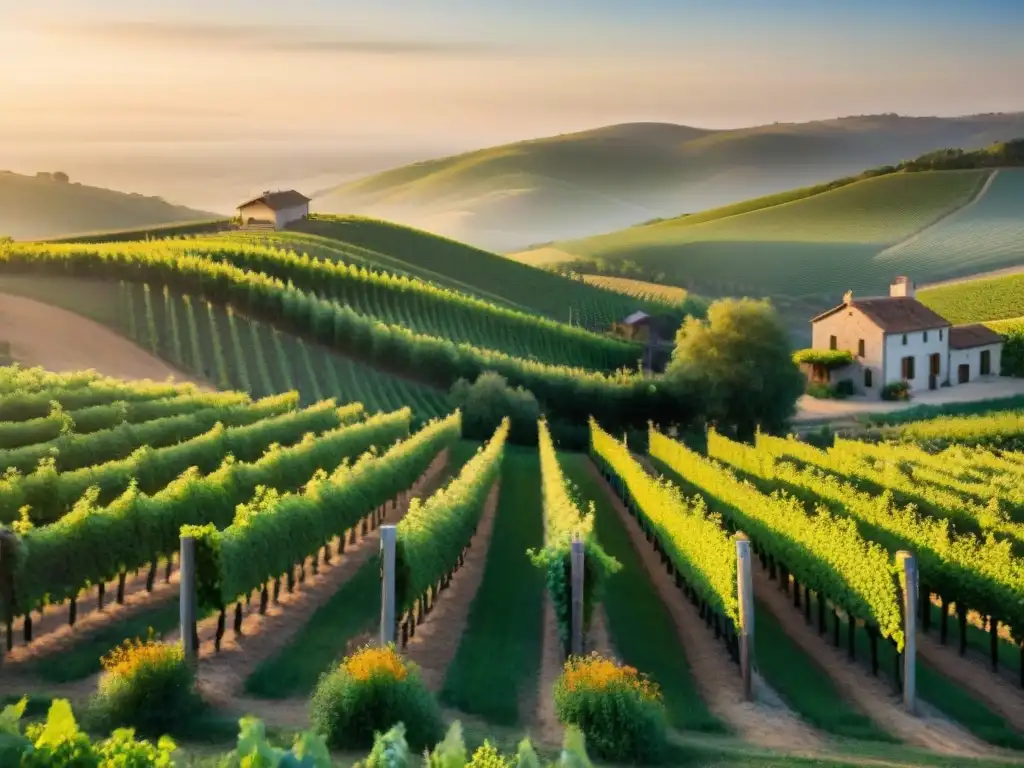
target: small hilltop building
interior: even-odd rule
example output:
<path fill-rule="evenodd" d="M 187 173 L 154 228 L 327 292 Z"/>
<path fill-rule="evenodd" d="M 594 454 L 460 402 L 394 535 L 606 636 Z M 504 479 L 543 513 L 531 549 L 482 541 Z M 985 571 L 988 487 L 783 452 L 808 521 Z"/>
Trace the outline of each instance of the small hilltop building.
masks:
<path fill-rule="evenodd" d="M 238 214 L 243 227 L 259 229 L 283 229 L 289 224 L 308 216 L 311 199 L 294 190 L 266 191 L 260 196 L 245 202 L 238 206 Z"/>
<path fill-rule="evenodd" d="M 913 281 L 906 277 L 899 277 L 891 284 L 889 296 L 856 299 L 850 291 L 845 295 L 843 303 L 812 319 L 812 348 L 816 350 L 844 350 L 851 353 L 853 362 L 826 374 L 831 381 L 851 380 L 855 393 L 878 396 L 888 384 L 906 382 L 910 393 L 970 382 L 982 377 L 999 374 L 1003 341 L 999 334 L 980 324 L 955 326 L 916 299 Z"/>

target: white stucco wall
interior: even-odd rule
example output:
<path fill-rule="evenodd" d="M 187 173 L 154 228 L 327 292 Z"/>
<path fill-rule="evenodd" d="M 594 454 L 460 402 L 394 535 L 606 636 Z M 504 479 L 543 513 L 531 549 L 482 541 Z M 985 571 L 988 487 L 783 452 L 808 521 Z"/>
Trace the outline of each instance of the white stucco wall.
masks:
<path fill-rule="evenodd" d="M 826 350 L 830 348 L 830 337 L 834 335 L 837 339 L 837 349 L 850 351 L 854 356 L 854 364 L 832 372 L 832 383 L 848 378 L 854 381 L 855 392 L 867 394 L 880 392 L 883 380 L 883 332 L 862 312 L 854 308 L 845 308 L 813 324 L 812 329 L 812 348 Z M 872 389 L 864 389 L 865 379 L 864 371 L 867 367 L 872 370 Z M 865 353 L 863 357 L 858 357 L 858 343 L 862 338 L 865 343 Z"/>
<path fill-rule="evenodd" d="M 948 376 L 949 366 L 948 328 L 933 328 L 926 331 L 917 331 L 905 334 L 887 334 L 885 338 L 885 369 L 884 384 L 902 381 L 902 358 L 914 356 L 914 379 L 908 381 L 911 392 L 929 390 L 930 359 L 932 354 L 938 353 L 940 362 L 936 385 L 941 386 Z M 907 344 L 902 343 L 905 335 Z"/>
<path fill-rule="evenodd" d="M 276 218 L 275 211 L 265 204 L 260 202 L 256 202 L 239 209 L 239 213 L 243 224 L 247 224 L 250 219 L 266 222 L 276 222 Z"/>
<path fill-rule="evenodd" d="M 300 206 L 295 206 L 290 208 L 282 209 L 276 212 L 276 225 L 279 229 L 289 223 L 300 219 L 308 214 L 308 203 Z"/>
<path fill-rule="evenodd" d="M 251 219 L 263 222 L 271 222 L 279 229 L 292 222 L 300 219 L 308 214 L 308 203 L 302 205 L 275 211 L 265 204 L 260 202 L 251 204 L 239 209 L 242 223 L 246 224 Z"/>
<path fill-rule="evenodd" d="M 991 358 L 990 375 L 999 375 L 1001 370 L 1001 356 L 1002 344 L 993 344 L 974 348 L 950 350 L 950 376 L 951 384 L 956 385 L 959 381 L 959 365 L 964 364 L 969 365 L 969 381 L 973 381 L 981 376 L 981 353 L 986 350 L 990 352 Z"/>

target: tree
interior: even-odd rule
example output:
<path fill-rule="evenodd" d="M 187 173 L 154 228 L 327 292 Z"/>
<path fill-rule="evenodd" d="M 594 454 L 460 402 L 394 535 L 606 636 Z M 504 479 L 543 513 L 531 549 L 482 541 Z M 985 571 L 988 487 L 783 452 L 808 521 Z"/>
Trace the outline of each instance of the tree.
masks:
<path fill-rule="evenodd" d="M 691 316 L 678 331 L 672 359 L 665 375 L 668 384 L 681 390 L 701 391 L 709 419 L 718 423 L 719 427 L 732 428 L 740 438 L 751 436 L 759 427 L 765 431 L 776 432 L 784 428 L 795 410 L 795 403 L 804 390 L 804 378 L 793 361 L 788 335 L 772 305 L 767 300 L 725 299 L 714 302 L 708 310 L 706 322 Z"/>
<path fill-rule="evenodd" d="M 452 387 L 449 398 L 452 405 L 462 410 L 463 434 L 466 438 L 487 439 L 492 435 L 506 415 L 512 421 L 508 440 L 521 444 L 535 444 L 537 440 L 537 421 L 540 415 L 539 403 L 533 393 L 521 387 L 514 388 L 509 386 L 505 378 L 494 372 L 483 372 L 472 385 L 465 379 L 459 379 Z"/>
<path fill-rule="evenodd" d="M 66 173 L 59 171 L 51 173 L 51 177 L 53 181 L 61 183 L 69 183 L 69 177 Z"/>

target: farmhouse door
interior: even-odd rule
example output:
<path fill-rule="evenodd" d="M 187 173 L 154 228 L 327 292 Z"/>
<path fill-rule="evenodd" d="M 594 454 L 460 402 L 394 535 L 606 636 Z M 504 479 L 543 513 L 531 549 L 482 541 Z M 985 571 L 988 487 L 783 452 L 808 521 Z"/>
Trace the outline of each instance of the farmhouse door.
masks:
<path fill-rule="evenodd" d="M 981 375 L 989 375 L 991 372 L 991 354 L 990 350 L 984 350 L 981 352 L 980 363 L 980 371 Z"/>
<path fill-rule="evenodd" d="M 939 353 L 935 353 L 930 356 L 929 375 L 929 389 L 933 390 L 937 388 L 938 380 L 941 368 L 941 357 Z"/>
<path fill-rule="evenodd" d="M 958 368 L 958 383 L 967 383 L 969 380 L 970 372 L 970 368 L 969 364 L 961 364 Z"/>

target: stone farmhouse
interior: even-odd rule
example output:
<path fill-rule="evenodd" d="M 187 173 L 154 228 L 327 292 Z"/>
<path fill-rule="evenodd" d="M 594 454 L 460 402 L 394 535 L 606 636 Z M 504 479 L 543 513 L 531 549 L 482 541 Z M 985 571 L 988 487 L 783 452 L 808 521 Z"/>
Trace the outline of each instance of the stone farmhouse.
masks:
<path fill-rule="evenodd" d="M 1003 339 L 999 334 L 980 324 L 954 326 L 916 299 L 913 281 L 906 277 L 899 277 L 890 285 L 890 296 L 856 299 L 848 291 L 842 304 L 812 319 L 812 347 L 816 349 L 847 350 L 853 354 L 853 363 L 831 372 L 829 378 L 835 381 L 852 380 L 856 394 L 879 396 L 885 385 L 902 381 L 908 383 L 911 393 L 969 382 L 982 377 L 999 374 Z"/>
<path fill-rule="evenodd" d="M 266 190 L 261 196 L 243 203 L 237 209 L 242 225 L 247 228 L 266 229 L 282 229 L 288 224 L 308 216 L 311 199 L 294 190 L 270 192 Z"/>

